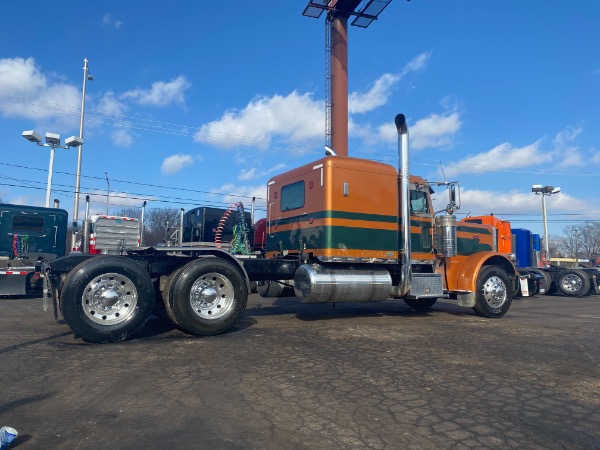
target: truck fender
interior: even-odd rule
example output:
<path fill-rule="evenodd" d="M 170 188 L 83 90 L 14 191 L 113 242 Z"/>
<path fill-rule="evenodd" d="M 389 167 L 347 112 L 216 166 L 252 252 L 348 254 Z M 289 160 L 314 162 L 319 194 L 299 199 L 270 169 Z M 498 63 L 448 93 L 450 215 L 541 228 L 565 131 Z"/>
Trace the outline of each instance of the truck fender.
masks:
<path fill-rule="evenodd" d="M 484 266 L 494 265 L 503 269 L 514 284 L 518 276 L 514 266 L 508 257 L 501 253 L 493 252 L 480 252 L 469 256 L 465 259 L 459 270 L 454 284 L 456 289 L 449 289 L 456 291 L 458 300 L 461 306 L 474 306 L 475 302 L 475 295 L 478 276 Z"/>

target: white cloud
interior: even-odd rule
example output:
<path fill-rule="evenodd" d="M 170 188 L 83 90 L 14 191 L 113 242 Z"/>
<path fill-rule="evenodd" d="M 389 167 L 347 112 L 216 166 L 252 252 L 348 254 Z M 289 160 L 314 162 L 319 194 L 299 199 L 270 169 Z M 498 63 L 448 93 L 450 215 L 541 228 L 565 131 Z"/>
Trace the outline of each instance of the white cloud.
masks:
<path fill-rule="evenodd" d="M 122 20 L 115 19 L 111 13 L 106 13 L 102 18 L 102 23 L 105 25 L 119 29 L 123 24 Z"/>
<path fill-rule="evenodd" d="M 167 175 L 174 175 L 185 167 L 192 165 L 194 160 L 192 155 L 186 154 L 177 154 L 165 158 L 161 166 L 161 172 Z"/>
<path fill-rule="evenodd" d="M 125 129 L 121 128 L 116 128 L 111 134 L 111 139 L 113 143 L 117 146 L 122 147 L 130 147 L 133 143 L 133 137 L 129 131 Z"/>
<path fill-rule="evenodd" d="M 28 196 L 22 195 L 20 196 L 14 197 L 9 200 L 5 200 L 6 203 L 16 205 L 40 206 L 45 206 L 45 199 L 33 199 Z"/>
<path fill-rule="evenodd" d="M 0 100 L 0 114 L 6 117 L 19 117 L 31 119 L 38 121 L 51 121 L 47 126 L 62 128 L 75 127 L 79 116 L 80 92 L 75 86 L 49 80 L 41 71 L 33 58 L 23 58 L 18 57 L 0 59 L 0 95 L 7 97 Z"/>
<path fill-rule="evenodd" d="M 233 204 L 241 200 L 244 205 L 245 209 L 250 210 L 251 200 L 254 196 L 256 199 L 256 207 L 264 210 L 266 207 L 266 197 L 267 191 L 266 184 L 263 184 L 254 186 L 250 185 L 245 186 L 235 185 L 230 183 L 211 190 L 213 198 L 217 201 Z"/>
<path fill-rule="evenodd" d="M 113 116 L 119 116 L 123 114 L 127 108 L 125 104 L 116 98 L 114 92 L 108 90 L 102 97 L 97 108 L 100 113 Z"/>
<path fill-rule="evenodd" d="M 541 141 L 539 140 L 532 144 L 518 148 L 513 147 L 510 143 L 503 143 L 486 152 L 468 157 L 456 163 L 445 166 L 446 175 L 450 177 L 454 177 L 460 173 L 483 173 L 511 169 L 521 168 L 533 165 L 537 165 L 551 161 L 553 157 L 552 153 L 541 151 L 540 146 Z"/>
<path fill-rule="evenodd" d="M 233 109 L 226 111 L 221 118 L 203 125 L 196 134 L 194 140 L 224 148 L 230 148 L 238 146 L 256 146 L 263 149 L 269 147 L 275 136 L 287 141 L 286 147 L 295 144 L 313 142 L 324 137 L 325 119 L 324 102 L 315 100 L 310 92 L 302 94 L 294 91 L 287 95 L 260 96 L 252 100 L 241 110 Z M 406 73 L 422 69 L 430 58 L 431 52 L 425 52 L 414 58 L 397 74 L 383 74 L 366 93 L 353 92 L 349 96 L 349 113 L 364 113 L 386 104 L 393 88 Z M 364 138 L 368 137 L 362 127 L 352 123 L 350 118 L 349 129 L 356 134 Z"/>
<path fill-rule="evenodd" d="M 348 105 L 348 110 L 350 114 L 353 114 L 369 112 L 387 103 L 389 98 L 393 91 L 393 88 L 401 77 L 401 76 L 387 73 L 382 75 L 367 92 L 353 92 L 349 94 Z"/>
<path fill-rule="evenodd" d="M 515 190 L 506 192 L 462 188 L 460 193 L 461 205 L 460 213 L 466 214 L 470 212 L 474 215 L 483 215 L 493 213 L 499 217 L 510 221 L 510 216 L 502 217 L 502 214 L 520 214 L 525 215 L 540 214 L 540 196 L 533 195 L 530 191 L 524 192 Z M 546 198 L 547 206 L 555 213 L 580 213 L 587 210 L 589 217 L 597 217 L 600 212 L 600 208 L 590 209 L 590 203 L 589 199 L 582 200 L 562 192 Z M 434 195 L 434 207 L 435 211 L 443 210 L 448 202 L 448 196 L 446 190 L 440 187 Z"/>
<path fill-rule="evenodd" d="M 107 190 L 96 189 L 85 193 L 85 195 L 90 195 L 90 214 L 106 214 L 106 204 L 108 198 L 108 205 L 109 211 L 117 207 L 125 207 L 140 206 L 145 201 L 149 202 L 154 200 L 157 198 L 153 196 L 142 197 L 133 196 L 129 193 L 121 191 L 110 191 L 109 197 Z M 85 214 L 85 209 L 82 209 L 79 217 L 83 217 Z M 85 207 L 85 198 L 81 198 L 80 205 L 83 201 L 83 208 Z"/>
<path fill-rule="evenodd" d="M 15 58 L 8 58 L 0 59 L 0 95 L 34 96 L 38 92 L 47 86 L 47 80 L 35 63 L 33 58 L 26 59 L 17 57 Z"/>
<path fill-rule="evenodd" d="M 583 132 L 583 126 L 579 126 L 575 128 L 569 125 L 566 129 L 558 133 L 555 138 L 554 141 L 557 146 L 562 147 L 573 141 L 578 136 Z"/>
<path fill-rule="evenodd" d="M 203 142 L 224 148 L 229 148 L 237 146 L 257 146 L 265 149 L 270 143 L 273 136 L 278 135 L 295 143 L 303 142 L 324 136 L 324 111 L 323 104 L 312 99 L 311 94 L 300 94 L 295 91 L 286 96 L 276 95 L 272 97 L 263 96 L 252 101 L 242 110 L 232 110 L 225 112 L 221 118 L 203 125 L 196 134 L 194 138 L 195 142 Z"/>
<path fill-rule="evenodd" d="M 240 180 L 245 181 L 259 179 L 265 177 L 271 173 L 278 172 L 287 167 L 285 164 L 281 163 L 274 166 L 268 169 L 264 170 L 260 170 L 256 168 L 246 169 L 242 169 L 238 178 Z"/>
<path fill-rule="evenodd" d="M 421 150 L 425 148 L 440 148 L 450 146 L 453 141 L 453 137 L 462 125 L 460 112 L 456 111 L 452 111 L 440 114 L 431 114 L 424 118 L 417 120 L 412 126 L 409 121 L 410 144 L 411 150 Z M 372 142 L 380 141 L 391 143 L 396 142 L 398 137 L 396 128 L 393 123 L 387 123 L 379 126 L 374 133 L 369 126 L 360 127 L 353 124 L 352 133 L 356 136 L 362 137 L 366 142 L 371 138 Z"/>
<path fill-rule="evenodd" d="M 562 169 L 572 167 L 581 167 L 587 164 L 577 148 L 568 148 L 554 153 L 558 162 L 555 168 Z"/>
<path fill-rule="evenodd" d="M 426 52 L 420 54 L 412 60 L 403 68 L 399 74 L 394 74 L 386 73 L 379 78 L 367 92 L 353 92 L 349 94 L 348 105 L 349 114 L 366 113 L 386 104 L 389 98 L 392 93 L 395 86 L 404 75 L 424 68 L 432 52 Z"/>
<path fill-rule="evenodd" d="M 424 118 L 417 121 L 410 129 L 411 137 L 411 148 L 418 150 L 425 148 L 436 148 L 448 146 L 452 143 L 452 138 L 462 125 L 459 112 L 455 111 L 454 112 L 442 114 L 432 114 Z"/>
<path fill-rule="evenodd" d="M 165 106 L 172 104 L 183 104 L 185 101 L 185 91 L 192 85 L 184 76 L 180 76 L 168 82 L 158 81 L 153 83 L 150 89 L 136 89 L 125 92 L 121 96 L 122 99 L 127 99 L 142 105 Z"/>

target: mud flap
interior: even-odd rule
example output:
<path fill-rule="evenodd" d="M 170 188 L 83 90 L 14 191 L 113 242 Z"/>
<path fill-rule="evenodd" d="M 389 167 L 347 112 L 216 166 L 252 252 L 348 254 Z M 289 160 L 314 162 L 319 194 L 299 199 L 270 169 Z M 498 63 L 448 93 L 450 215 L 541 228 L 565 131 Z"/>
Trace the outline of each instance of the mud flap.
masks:
<path fill-rule="evenodd" d="M 531 295 L 529 295 L 528 280 L 529 276 L 519 276 L 519 279 L 521 294 L 523 297 L 527 297 Z"/>
<path fill-rule="evenodd" d="M 476 293 L 470 292 L 458 292 L 457 295 L 458 304 L 461 306 L 466 307 L 474 307 L 476 303 Z"/>
<path fill-rule="evenodd" d="M 24 271 L 18 271 L 9 270 L 0 272 L 0 295 L 10 295 L 21 296 L 27 294 L 27 278 L 28 272 Z"/>

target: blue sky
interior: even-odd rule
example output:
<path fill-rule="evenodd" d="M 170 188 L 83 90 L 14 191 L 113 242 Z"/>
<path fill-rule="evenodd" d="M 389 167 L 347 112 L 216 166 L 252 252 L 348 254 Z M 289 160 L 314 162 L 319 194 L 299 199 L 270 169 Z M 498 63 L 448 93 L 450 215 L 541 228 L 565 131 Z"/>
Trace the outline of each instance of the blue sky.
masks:
<path fill-rule="evenodd" d="M 157 2 L 68 2 L 0 2 L 3 25 L 0 31 L 0 197 L 4 202 L 44 205 L 50 150 L 31 144 L 21 137 L 22 130 L 60 133 L 63 138 L 78 134 L 84 57 L 94 78 L 87 86 L 81 190 L 93 196 L 92 212 L 104 211 L 108 177 L 110 184 L 110 208 L 139 205 L 147 198 L 149 207 L 225 206 L 256 195 L 262 209 L 269 176 L 322 157 L 324 140 L 324 20 L 302 17 L 305 1 Z M 547 199 L 549 234 L 561 234 L 563 226 L 600 219 L 600 26 L 600 3 L 590 0 L 570 3 L 556 0 L 426 0 L 394 0 L 368 29 L 349 27 L 350 155 L 398 164 L 394 117 L 399 111 L 407 115 L 411 137 L 411 171 L 430 180 L 451 179 L 461 181 L 462 205 L 459 216 L 492 212 L 511 221 L 513 225 L 542 234 L 541 199 L 530 192 L 532 184 L 560 186 L 563 192 Z M 56 150 L 52 194 L 71 215 L 77 159 L 76 150 Z M 446 202 L 446 195 L 440 191 L 435 200 L 441 209 Z"/>

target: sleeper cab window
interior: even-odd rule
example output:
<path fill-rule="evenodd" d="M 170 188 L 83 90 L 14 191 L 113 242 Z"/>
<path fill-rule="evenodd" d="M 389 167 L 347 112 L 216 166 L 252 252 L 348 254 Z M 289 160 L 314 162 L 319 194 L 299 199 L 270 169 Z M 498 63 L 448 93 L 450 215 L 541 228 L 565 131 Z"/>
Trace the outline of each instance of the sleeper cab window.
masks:
<path fill-rule="evenodd" d="M 28 215 L 22 215 L 20 216 L 14 216 L 13 219 L 12 228 L 13 232 L 43 232 L 45 228 L 44 225 L 44 219 L 43 217 Z"/>
<path fill-rule="evenodd" d="M 426 192 L 417 190 L 410 190 L 410 208 L 412 213 L 423 214 L 427 214 L 428 211 L 427 196 Z"/>
<path fill-rule="evenodd" d="M 281 210 L 282 212 L 300 208 L 304 207 L 305 201 L 305 184 L 303 180 L 296 182 L 282 187 L 281 192 Z"/>

